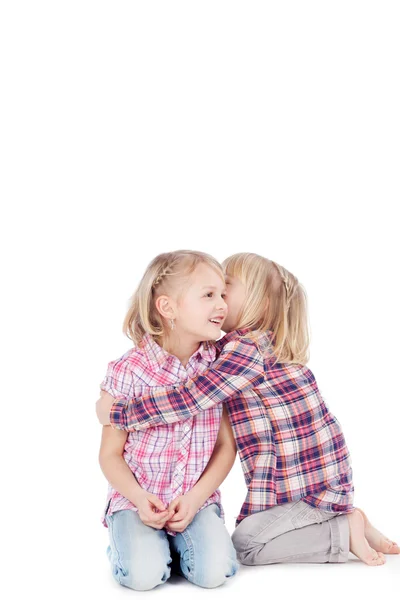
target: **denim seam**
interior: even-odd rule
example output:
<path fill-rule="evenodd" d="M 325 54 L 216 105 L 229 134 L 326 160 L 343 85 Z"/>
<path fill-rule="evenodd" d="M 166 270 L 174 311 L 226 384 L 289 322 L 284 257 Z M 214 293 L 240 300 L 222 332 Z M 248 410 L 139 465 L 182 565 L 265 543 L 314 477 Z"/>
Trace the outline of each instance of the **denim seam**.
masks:
<path fill-rule="evenodd" d="M 337 522 L 332 518 L 329 522 L 331 534 L 331 541 L 330 562 L 337 562 L 339 557 L 340 549 L 340 534 L 338 528 Z"/>
<path fill-rule="evenodd" d="M 337 563 L 340 557 L 344 558 L 348 558 L 348 551 L 342 547 L 343 538 L 342 540 L 342 534 L 339 522 L 335 519 L 330 519 L 329 523 L 331 531 L 331 558 L 330 562 Z"/>
<path fill-rule="evenodd" d="M 120 558 L 119 552 L 116 545 L 115 540 L 113 524 L 113 520 L 111 518 L 109 521 L 110 536 L 114 548 L 112 548 L 112 553 L 116 552 L 115 553 L 117 566 L 120 571 L 118 571 L 118 579 L 120 583 L 121 581 L 120 573 L 121 571 L 124 576 L 126 574 L 125 573 L 121 563 Z M 112 561 L 112 566 L 114 566 L 114 561 Z"/>
<path fill-rule="evenodd" d="M 193 541 L 188 531 L 189 527 L 187 527 L 181 534 L 183 537 L 189 551 L 189 555 L 190 569 L 188 575 L 188 580 L 190 580 L 194 579 L 195 571 L 194 550 L 193 545 Z"/>

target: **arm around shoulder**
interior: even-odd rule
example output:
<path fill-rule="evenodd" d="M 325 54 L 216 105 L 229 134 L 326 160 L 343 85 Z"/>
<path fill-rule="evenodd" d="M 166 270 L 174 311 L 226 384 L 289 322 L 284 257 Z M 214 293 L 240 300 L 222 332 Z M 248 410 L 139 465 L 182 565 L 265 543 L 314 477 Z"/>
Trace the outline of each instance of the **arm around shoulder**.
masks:
<path fill-rule="evenodd" d="M 136 400 L 130 400 L 121 410 L 127 429 L 144 429 L 158 425 L 172 423 L 186 419 L 212 407 L 221 402 L 226 401 L 238 394 L 254 388 L 261 384 L 265 379 L 264 359 L 255 342 L 247 338 L 240 338 L 229 342 L 225 345 L 216 361 L 204 372 L 180 386 L 157 388 L 148 395 Z M 111 413 L 111 423 L 118 424 Z"/>

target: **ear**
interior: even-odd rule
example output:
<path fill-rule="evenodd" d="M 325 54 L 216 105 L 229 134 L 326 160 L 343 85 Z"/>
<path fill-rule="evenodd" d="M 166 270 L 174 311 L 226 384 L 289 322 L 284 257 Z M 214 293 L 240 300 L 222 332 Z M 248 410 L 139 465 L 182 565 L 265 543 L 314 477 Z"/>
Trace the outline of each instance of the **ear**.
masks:
<path fill-rule="evenodd" d="M 162 317 L 166 319 L 171 319 L 175 318 L 175 312 L 172 300 L 169 296 L 162 295 L 157 298 L 155 304 L 156 308 Z"/>

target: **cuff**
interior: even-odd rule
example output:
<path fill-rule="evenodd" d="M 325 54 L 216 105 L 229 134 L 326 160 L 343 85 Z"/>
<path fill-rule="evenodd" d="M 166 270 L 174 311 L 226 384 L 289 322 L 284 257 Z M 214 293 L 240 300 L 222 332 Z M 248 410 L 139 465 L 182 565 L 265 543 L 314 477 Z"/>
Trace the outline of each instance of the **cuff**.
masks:
<path fill-rule="evenodd" d="M 121 403 L 117 401 L 112 406 L 110 412 L 110 423 L 112 427 L 123 430 L 127 430 L 127 421 L 125 407 L 125 403 Z"/>

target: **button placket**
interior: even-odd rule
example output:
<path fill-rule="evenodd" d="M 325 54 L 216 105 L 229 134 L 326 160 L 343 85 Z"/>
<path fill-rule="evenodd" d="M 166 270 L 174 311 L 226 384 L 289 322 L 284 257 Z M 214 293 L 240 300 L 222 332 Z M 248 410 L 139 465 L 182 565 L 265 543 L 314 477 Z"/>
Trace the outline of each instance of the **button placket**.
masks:
<path fill-rule="evenodd" d="M 191 437 L 190 434 L 192 428 L 191 425 L 193 418 L 189 418 L 189 422 L 182 423 L 180 428 L 177 428 L 177 436 L 179 440 L 179 448 L 177 460 L 173 475 L 174 487 L 174 493 L 181 493 L 183 485 L 187 465 L 188 451 Z"/>

